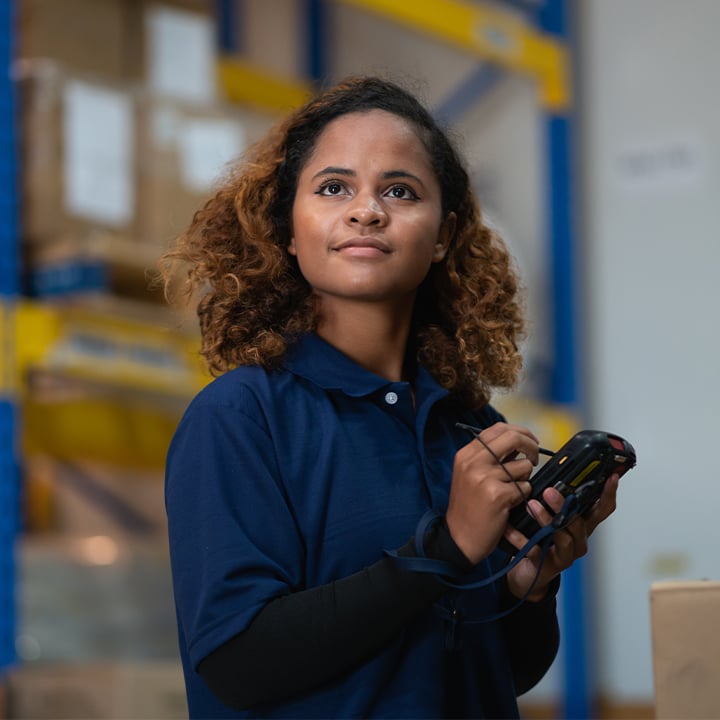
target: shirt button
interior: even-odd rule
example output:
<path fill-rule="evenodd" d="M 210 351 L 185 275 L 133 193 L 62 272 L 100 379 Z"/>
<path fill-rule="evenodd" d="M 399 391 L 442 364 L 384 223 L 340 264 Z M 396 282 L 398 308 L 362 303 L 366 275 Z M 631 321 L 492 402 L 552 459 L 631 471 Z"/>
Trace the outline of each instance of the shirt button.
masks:
<path fill-rule="evenodd" d="M 385 400 L 387 404 L 392 405 L 396 404 L 398 401 L 398 396 L 395 392 L 389 391 L 385 396 Z"/>

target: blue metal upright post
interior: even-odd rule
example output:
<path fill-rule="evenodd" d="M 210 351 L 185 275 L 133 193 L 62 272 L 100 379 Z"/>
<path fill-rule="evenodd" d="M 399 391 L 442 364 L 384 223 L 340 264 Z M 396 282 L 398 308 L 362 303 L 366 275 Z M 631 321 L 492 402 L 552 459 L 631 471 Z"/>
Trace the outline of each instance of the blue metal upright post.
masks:
<path fill-rule="evenodd" d="M 15 397 L 14 358 L 14 326 L 15 302 L 19 291 L 17 158 L 17 110 L 16 93 L 11 73 L 14 58 L 15 16 L 15 0 L 4 0 L 0 5 L 0 298 L 0 336 L 2 340 L 0 364 L 0 673 L 15 661 L 16 586 L 15 559 L 16 542 L 19 523 L 19 469 L 17 447 L 18 421 Z"/>
<path fill-rule="evenodd" d="M 547 226 L 549 231 L 552 273 L 554 365 L 551 378 L 550 401 L 577 411 L 579 398 L 578 375 L 578 303 L 574 210 L 573 124 L 570 111 L 547 115 L 546 134 L 550 170 Z M 562 717 L 574 720 L 585 720 L 594 716 L 593 709 L 595 690 L 591 683 L 591 652 L 586 564 L 580 560 L 563 573 L 561 629 L 564 655 L 564 684 Z M 566 0 L 545 0 L 538 18 L 543 30 L 562 39 L 567 49 L 572 47 L 567 15 L 569 8 Z"/>
<path fill-rule="evenodd" d="M 306 6 L 306 75 L 317 88 L 327 80 L 328 64 L 326 41 L 326 15 L 327 11 L 325 0 L 305 0 Z"/>
<path fill-rule="evenodd" d="M 225 54 L 236 55 L 242 51 L 242 40 L 240 36 L 240 32 L 243 26 L 242 24 L 244 8 L 241 0 L 215 0 L 215 15 L 217 23 L 217 44 L 220 51 Z"/>

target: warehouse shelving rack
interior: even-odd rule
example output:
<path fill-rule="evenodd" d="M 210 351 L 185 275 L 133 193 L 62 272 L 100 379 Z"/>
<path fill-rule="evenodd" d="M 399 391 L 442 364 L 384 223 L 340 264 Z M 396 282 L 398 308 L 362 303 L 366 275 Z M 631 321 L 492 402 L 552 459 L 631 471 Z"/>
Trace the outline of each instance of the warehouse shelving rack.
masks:
<path fill-rule="evenodd" d="M 14 55 L 15 0 L 7 0 L 0 4 L 0 63 L 2 70 L 0 77 L 0 341 L 0 435 L 0 669 L 14 661 L 15 621 L 16 614 L 15 591 L 15 540 L 18 528 L 19 478 L 17 440 L 18 417 L 15 398 L 16 386 L 12 361 L 14 353 L 10 339 L 14 322 L 14 309 L 19 287 L 18 197 L 16 183 L 18 135 L 16 94 L 10 72 Z"/>

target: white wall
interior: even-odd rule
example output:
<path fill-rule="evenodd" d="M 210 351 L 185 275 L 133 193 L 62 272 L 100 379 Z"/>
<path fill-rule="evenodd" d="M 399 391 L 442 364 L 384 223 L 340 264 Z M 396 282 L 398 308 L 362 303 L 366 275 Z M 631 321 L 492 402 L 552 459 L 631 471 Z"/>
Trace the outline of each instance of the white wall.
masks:
<path fill-rule="evenodd" d="M 720 280 L 720 98 L 718 94 L 720 3 L 715 0 L 583 0 L 581 7 L 581 87 L 583 119 L 582 175 L 585 187 L 585 230 L 588 294 L 586 321 L 589 363 L 589 420 L 593 425 L 625 435 L 637 447 L 639 466 L 622 482 L 618 511 L 600 531 L 595 547 L 600 683 L 609 696 L 629 701 L 652 696 L 652 674 L 648 590 L 652 581 L 669 578 L 720 578 L 720 524 L 717 519 L 720 496 L 716 451 L 719 442 L 720 374 Z"/>

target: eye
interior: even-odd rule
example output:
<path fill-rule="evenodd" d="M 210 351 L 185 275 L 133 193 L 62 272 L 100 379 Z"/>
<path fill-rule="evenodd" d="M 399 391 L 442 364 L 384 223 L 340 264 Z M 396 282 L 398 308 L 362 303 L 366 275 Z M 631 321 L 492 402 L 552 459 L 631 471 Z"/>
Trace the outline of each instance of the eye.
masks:
<path fill-rule="evenodd" d="M 413 189 L 405 185 L 394 185 L 388 190 L 387 194 L 392 198 L 404 200 L 416 200 L 420 199 Z"/>
<path fill-rule="evenodd" d="M 317 194 L 329 196 L 340 195 L 345 189 L 344 185 L 339 182 L 334 180 L 330 180 L 322 184 L 317 190 Z"/>

